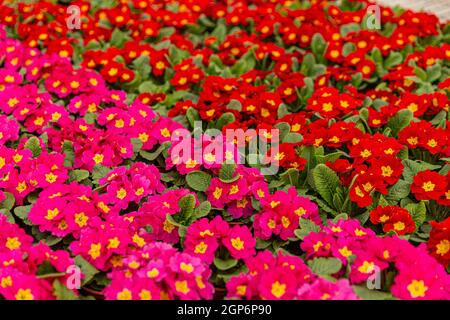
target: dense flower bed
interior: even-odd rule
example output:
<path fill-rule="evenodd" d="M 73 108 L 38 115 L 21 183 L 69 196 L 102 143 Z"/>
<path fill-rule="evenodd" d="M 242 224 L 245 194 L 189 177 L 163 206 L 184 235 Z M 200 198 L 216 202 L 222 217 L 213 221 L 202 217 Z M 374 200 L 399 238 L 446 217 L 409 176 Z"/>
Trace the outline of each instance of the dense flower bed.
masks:
<path fill-rule="evenodd" d="M 81 11 L 80 29 L 69 29 L 67 22 L 74 17 L 63 3 L 0 1 L 0 255 L 0 299 L 390 299 L 450 299 L 450 117 L 450 24 L 439 23 L 434 15 L 381 7 L 382 30 L 366 29 L 368 1 L 281 1 L 97 1 L 72 1 Z M 239 154 L 255 138 L 271 145 L 256 164 Z M 226 138 L 226 131 L 242 129 L 252 133 L 243 140 Z M 214 138 L 206 129 L 217 129 L 225 135 Z M 274 164 L 276 172 L 265 174 L 266 163 Z M 174 156 L 179 148 L 183 150 L 183 157 Z M 77 280 L 76 265 L 82 272 Z"/>

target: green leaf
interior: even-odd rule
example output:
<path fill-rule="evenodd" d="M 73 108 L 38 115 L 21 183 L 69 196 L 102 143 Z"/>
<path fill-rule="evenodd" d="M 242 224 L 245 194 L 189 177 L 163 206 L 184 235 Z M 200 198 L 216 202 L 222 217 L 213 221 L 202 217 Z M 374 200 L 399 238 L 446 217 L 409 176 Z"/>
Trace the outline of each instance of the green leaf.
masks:
<path fill-rule="evenodd" d="M 276 124 L 275 125 L 274 127 L 279 130 L 279 139 L 282 141 L 290 131 L 291 129 L 289 123 L 285 122 L 280 122 Z"/>
<path fill-rule="evenodd" d="M 355 220 L 356 219 L 362 224 L 360 225 L 364 225 L 366 223 L 370 216 L 370 211 L 368 210 L 363 213 L 359 215 L 355 216 Z"/>
<path fill-rule="evenodd" d="M 300 173 L 298 169 L 293 168 L 289 168 L 288 170 L 281 174 L 280 175 L 280 179 L 287 185 L 297 186 L 298 184 Z"/>
<path fill-rule="evenodd" d="M 384 68 L 388 70 L 398 65 L 403 62 L 403 57 L 401 53 L 393 51 L 390 54 L 384 62 Z"/>
<path fill-rule="evenodd" d="M 333 195 L 336 191 L 339 186 L 339 178 L 335 172 L 327 166 L 323 164 L 318 164 L 313 170 L 313 175 L 314 185 L 316 190 L 321 196 L 329 205 L 333 206 Z"/>
<path fill-rule="evenodd" d="M 450 165 L 448 164 L 446 164 L 446 165 L 442 167 L 442 168 L 439 172 L 440 175 L 446 176 L 450 171 Z"/>
<path fill-rule="evenodd" d="M 429 122 L 435 126 L 445 128 L 445 124 L 447 117 L 447 111 L 443 110 L 442 110 Z"/>
<path fill-rule="evenodd" d="M 192 107 L 189 107 L 189 108 L 186 113 L 186 117 L 191 127 L 194 128 L 194 125 L 195 121 L 199 121 L 200 119 L 198 111 Z"/>
<path fill-rule="evenodd" d="M 178 64 L 190 56 L 190 53 L 188 51 L 180 49 L 174 45 L 171 45 L 169 48 L 169 58 L 172 64 L 174 65 Z"/>
<path fill-rule="evenodd" d="M 34 157 L 35 157 L 39 156 L 42 152 L 41 145 L 40 147 L 40 142 L 38 138 L 33 136 L 28 139 L 24 146 L 24 148 L 30 150 L 32 153 Z"/>
<path fill-rule="evenodd" d="M 99 180 L 107 175 L 111 170 L 110 168 L 97 164 L 93 166 L 92 176 L 93 182 L 96 184 L 98 184 L 98 180 Z"/>
<path fill-rule="evenodd" d="M 316 148 L 313 146 L 301 146 L 300 149 L 300 157 L 301 157 L 307 160 L 307 170 L 313 169 L 316 165 L 317 163 L 316 159 L 316 155 L 321 154 L 317 152 L 318 148 Z"/>
<path fill-rule="evenodd" d="M 427 76 L 427 81 L 431 83 L 432 83 L 435 81 L 439 80 L 442 74 L 442 68 L 440 64 L 436 63 L 436 64 L 430 67 L 426 70 Z"/>
<path fill-rule="evenodd" d="M 397 114 L 392 117 L 388 120 L 388 127 L 391 128 L 393 137 L 394 136 L 398 136 L 396 135 L 404 128 L 410 124 L 413 118 L 413 113 L 408 109 L 402 109 L 397 112 Z"/>
<path fill-rule="evenodd" d="M 256 243 L 256 249 L 261 250 L 268 248 L 272 243 L 271 241 L 267 241 L 257 238 Z"/>
<path fill-rule="evenodd" d="M 14 195 L 8 192 L 5 192 L 4 194 L 5 198 L 0 204 L 0 209 L 5 209 L 9 211 L 10 210 L 14 207 L 15 202 L 15 198 Z"/>
<path fill-rule="evenodd" d="M 186 222 L 182 221 L 184 222 L 179 222 L 175 220 L 176 215 L 167 214 L 166 217 L 167 221 L 174 225 L 175 226 L 179 228 L 183 228 L 185 227 L 184 223 Z"/>
<path fill-rule="evenodd" d="M 418 160 L 414 160 L 406 159 L 401 162 L 404 166 L 403 174 L 404 180 L 408 182 L 412 182 L 414 178 L 419 172 L 427 170 L 434 170 L 440 168 L 440 166 L 438 165 L 433 165 L 423 161 Z"/>
<path fill-rule="evenodd" d="M 326 43 L 323 37 L 320 33 L 316 33 L 315 35 L 314 33 L 311 43 L 311 47 L 312 51 L 316 57 L 322 57 L 326 47 Z"/>
<path fill-rule="evenodd" d="M 400 151 L 397 156 L 398 156 L 399 159 L 408 159 L 409 155 L 409 151 L 407 146 L 404 146 Z"/>
<path fill-rule="evenodd" d="M 344 197 L 343 191 L 339 186 L 337 189 L 336 187 L 336 191 L 333 195 L 333 201 L 334 209 L 335 207 L 338 211 L 342 211 L 342 208 L 345 200 Z"/>
<path fill-rule="evenodd" d="M 100 271 L 98 270 L 87 261 L 81 256 L 77 255 L 74 259 L 75 263 L 79 268 L 80 266 L 81 271 L 84 276 L 84 278 L 82 282 L 82 286 L 88 283 L 93 279 L 95 275 L 99 273 Z"/>
<path fill-rule="evenodd" d="M 306 90 L 304 96 L 303 94 L 301 95 L 305 98 L 309 98 L 312 94 L 314 92 L 312 92 L 314 84 L 313 85 L 312 79 L 314 79 L 326 73 L 326 66 L 322 64 L 316 64 L 311 67 L 311 68 L 307 75 L 309 76 L 305 78 L 304 77 L 305 84 L 305 88 Z"/>
<path fill-rule="evenodd" d="M 123 48 L 122 47 L 124 44 L 129 38 L 126 33 L 122 32 L 120 29 L 116 28 L 112 33 L 110 43 L 111 47 L 119 48 Z"/>
<path fill-rule="evenodd" d="M 242 105 L 240 101 L 235 99 L 231 99 L 226 108 L 227 109 L 235 110 L 240 111 L 242 111 Z"/>
<path fill-rule="evenodd" d="M 323 200 L 319 198 L 316 198 L 315 201 L 322 210 L 326 212 L 331 214 L 331 215 L 335 216 L 340 213 L 338 212 L 329 205 Z"/>
<path fill-rule="evenodd" d="M 7 217 L 8 222 L 12 223 L 13 224 L 15 223 L 15 219 L 11 212 L 9 210 L 5 209 L 0 209 L 0 215 L 3 215 Z"/>
<path fill-rule="evenodd" d="M 141 79 L 147 79 L 150 75 L 151 71 L 151 67 L 149 63 L 149 57 L 147 56 L 142 55 L 136 59 L 132 62 L 133 68 L 141 75 Z"/>
<path fill-rule="evenodd" d="M 345 213 L 340 213 L 342 214 L 338 214 L 335 218 L 334 216 L 333 223 L 337 223 L 340 220 L 348 220 L 348 215 Z"/>
<path fill-rule="evenodd" d="M 194 195 L 190 194 L 188 194 L 180 199 L 178 204 L 181 209 L 181 211 L 179 215 L 181 219 L 180 222 L 184 223 L 191 220 L 191 218 L 193 215 L 196 202 Z"/>
<path fill-rule="evenodd" d="M 398 182 L 391 187 L 386 198 L 386 200 L 391 201 L 398 201 L 404 198 L 408 197 L 408 196 L 410 192 L 410 185 L 412 184 L 404 180 L 399 180 Z"/>
<path fill-rule="evenodd" d="M 153 161 L 162 153 L 167 149 L 168 149 L 171 144 L 171 142 L 165 142 L 159 146 L 154 152 L 149 152 L 142 150 L 139 152 L 140 156 L 147 160 L 152 161 Z"/>
<path fill-rule="evenodd" d="M 192 219 L 192 221 L 199 219 L 208 215 L 212 207 L 209 201 L 203 201 L 198 207 L 194 209 L 194 213 Z"/>
<path fill-rule="evenodd" d="M 278 108 L 277 112 L 277 116 L 279 120 L 280 119 L 284 116 L 290 114 L 290 113 L 287 107 L 283 102 Z"/>
<path fill-rule="evenodd" d="M 316 62 L 314 55 L 310 53 L 307 53 L 303 58 L 302 63 L 300 67 L 300 72 L 306 75 L 308 75 L 312 67 L 313 66 L 317 63 Z"/>
<path fill-rule="evenodd" d="M 133 148 L 133 152 L 136 153 L 140 151 L 143 145 L 143 142 L 138 138 L 132 138 L 131 141 Z"/>
<path fill-rule="evenodd" d="M 215 37 L 218 39 L 218 43 L 222 43 L 225 39 L 227 33 L 227 29 L 224 20 L 218 20 L 216 28 L 212 31 L 211 36 Z"/>
<path fill-rule="evenodd" d="M 57 237 L 50 235 L 49 235 L 40 240 L 40 241 L 46 244 L 51 247 L 52 246 L 57 244 L 62 241 L 63 238 Z"/>
<path fill-rule="evenodd" d="M 218 120 L 217 119 L 216 127 L 218 130 L 222 130 L 222 128 L 226 125 L 234 122 L 235 121 L 235 117 L 233 113 L 229 112 L 224 112 Z"/>
<path fill-rule="evenodd" d="M 371 53 L 373 61 L 377 63 L 382 63 L 383 61 L 383 59 L 381 51 L 376 47 L 374 48 L 373 48 Z"/>
<path fill-rule="evenodd" d="M 64 141 L 62 148 L 62 153 L 65 155 L 64 164 L 67 167 L 71 167 L 73 166 L 74 158 L 75 155 L 74 154 L 73 143 L 70 141 Z"/>
<path fill-rule="evenodd" d="M 340 31 L 341 35 L 344 37 L 346 37 L 349 33 L 361 31 L 361 27 L 360 24 L 356 23 L 349 23 L 341 26 Z"/>
<path fill-rule="evenodd" d="M 234 175 L 237 167 L 236 164 L 232 163 L 223 163 L 220 170 L 219 174 L 219 178 L 222 182 L 227 183 L 231 183 L 239 179 L 241 175 L 238 175 L 240 174 Z"/>
<path fill-rule="evenodd" d="M 351 82 L 354 87 L 359 87 L 363 79 L 363 76 L 361 72 L 356 72 L 358 73 L 353 74 L 352 78 L 352 82 Z"/>
<path fill-rule="evenodd" d="M 19 218 L 25 222 L 26 221 L 28 221 L 31 225 L 31 223 L 28 219 L 28 214 L 31 209 L 32 205 L 27 205 L 25 206 L 20 206 L 15 208 L 14 210 L 14 214 Z"/>
<path fill-rule="evenodd" d="M 84 118 L 86 122 L 86 123 L 91 124 L 95 124 L 97 118 L 97 114 L 89 112 L 87 112 L 84 117 Z"/>
<path fill-rule="evenodd" d="M 153 93 L 158 92 L 158 86 L 157 86 L 150 80 L 149 80 L 141 83 L 138 88 L 139 93 Z"/>
<path fill-rule="evenodd" d="M 69 175 L 70 181 L 75 181 L 79 182 L 84 180 L 88 178 L 89 176 L 89 171 L 85 170 L 78 169 L 76 170 L 69 171 Z"/>
<path fill-rule="evenodd" d="M 330 153 L 329 153 L 325 155 L 316 155 L 316 157 L 317 163 L 322 164 L 324 164 L 328 162 L 333 162 L 339 159 L 344 153 L 341 151 L 336 151 L 338 152 Z"/>
<path fill-rule="evenodd" d="M 239 76 L 253 69 L 254 69 L 256 63 L 253 51 L 254 50 L 250 49 L 231 67 L 231 71 L 234 75 Z"/>
<path fill-rule="evenodd" d="M 351 53 L 354 51 L 355 51 L 356 48 L 354 44 L 350 42 L 348 42 L 344 44 L 343 49 L 343 56 L 346 57 Z"/>
<path fill-rule="evenodd" d="M 416 224 L 416 228 L 418 228 L 425 222 L 426 218 L 426 208 L 425 203 L 422 201 L 418 203 L 410 203 L 405 206 L 405 209 L 409 211 L 412 217 L 412 218 Z"/>
<path fill-rule="evenodd" d="M 48 261 L 45 261 L 40 264 L 39 265 L 37 269 L 36 274 L 38 278 L 48 278 L 49 276 L 51 277 L 58 273 L 54 266 Z M 64 275 L 64 273 L 61 274 Z"/>
<path fill-rule="evenodd" d="M 392 300 L 393 298 L 391 293 L 381 291 L 373 289 L 372 290 L 366 287 L 368 286 L 365 285 L 356 285 L 352 286 L 354 291 L 361 299 L 366 300 Z"/>
<path fill-rule="evenodd" d="M 186 175 L 186 181 L 189 187 L 197 191 L 206 191 L 210 184 L 211 179 L 211 175 L 205 172 L 201 171 L 192 171 Z"/>
<path fill-rule="evenodd" d="M 383 207 L 388 206 L 389 204 L 387 200 L 385 199 L 383 195 L 380 195 L 379 202 L 378 200 L 378 205 L 379 205 Z"/>
<path fill-rule="evenodd" d="M 79 300 L 78 298 L 73 291 L 70 290 L 58 280 L 54 280 L 53 285 L 53 292 L 57 299 L 58 300 Z"/>
<path fill-rule="evenodd" d="M 342 262 L 339 259 L 335 258 L 316 258 L 307 262 L 312 272 L 318 275 L 325 275 L 325 276 L 334 274 L 341 270 L 342 266 Z"/>
<path fill-rule="evenodd" d="M 415 67 L 414 69 L 414 73 L 417 77 L 418 78 L 415 82 L 419 83 L 423 83 L 423 82 L 427 81 L 428 76 L 426 71 L 419 67 Z M 415 80 L 417 79 L 412 79 L 411 77 L 411 80 Z"/>
<path fill-rule="evenodd" d="M 302 141 L 303 140 L 303 136 L 301 134 L 292 132 L 289 132 L 284 138 L 282 141 L 284 143 L 297 143 Z"/>
<path fill-rule="evenodd" d="M 302 240 L 311 232 L 319 232 L 320 230 L 320 226 L 308 219 L 300 218 L 299 221 L 299 225 L 300 227 L 294 231 L 294 233 L 298 238 Z"/>
<path fill-rule="evenodd" d="M 221 259 L 216 257 L 214 260 L 214 264 L 218 270 L 225 271 L 230 269 L 234 267 L 238 264 L 238 260 L 234 259 L 230 259 L 224 260 Z"/>

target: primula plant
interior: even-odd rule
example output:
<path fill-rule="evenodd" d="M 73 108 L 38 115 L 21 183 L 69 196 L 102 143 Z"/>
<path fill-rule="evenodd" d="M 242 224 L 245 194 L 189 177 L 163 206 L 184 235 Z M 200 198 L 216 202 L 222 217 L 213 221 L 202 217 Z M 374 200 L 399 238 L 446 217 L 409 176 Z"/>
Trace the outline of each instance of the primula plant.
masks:
<path fill-rule="evenodd" d="M 378 15 L 368 10 L 371 0 L 319 1 L 280 0 L 70 1 L 78 10 L 68 11 L 69 1 L 0 1 L 0 299 L 102 299 L 117 300 L 182 299 L 450 299 L 450 25 L 431 14 L 378 6 Z M 372 19 L 378 19 L 379 28 L 373 28 Z"/>

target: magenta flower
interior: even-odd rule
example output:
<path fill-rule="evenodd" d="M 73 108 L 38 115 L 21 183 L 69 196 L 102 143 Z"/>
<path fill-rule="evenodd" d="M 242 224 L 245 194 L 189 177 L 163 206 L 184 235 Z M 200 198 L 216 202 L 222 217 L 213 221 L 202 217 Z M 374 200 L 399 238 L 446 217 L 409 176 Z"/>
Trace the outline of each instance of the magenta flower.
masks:
<path fill-rule="evenodd" d="M 229 251 L 232 257 L 236 259 L 244 259 L 254 255 L 255 251 L 256 240 L 255 239 L 248 228 L 245 226 L 241 226 L 237 225 L 230 229 L 229 234 L 222 240 L 224 245 Z"/>

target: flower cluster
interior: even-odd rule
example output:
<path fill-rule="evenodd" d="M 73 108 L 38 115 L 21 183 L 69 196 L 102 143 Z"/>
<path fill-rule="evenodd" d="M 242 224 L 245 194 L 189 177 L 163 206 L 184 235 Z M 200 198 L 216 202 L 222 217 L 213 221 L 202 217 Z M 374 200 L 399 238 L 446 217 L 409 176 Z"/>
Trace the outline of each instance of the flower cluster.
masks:
<path fill-rule="evenodd" d="M 358 298 L 349 284 L 348 280 L 340 280 L 334 283 L 318 277 L 311 272 L 302 259 L 294 256 L 286 256 L 280 254 L 274 257 L 269 251 L 262 251 L 255 256 L 246 260 L 246 264 L 249 269 L 248 273 L 231 278 L 227 284 L 228 296 L 230 298 L 283 300 L 290 299 L 313 300 L 354 300 Z"/>
<path fill-rule="evenodd" d="M 258 198 L 261 201 L 262 211 L 255 215 L 254 222 L 255 235 L 264 240 L 268 240 L 274 235 L 279 237 L 283 240 L 287 240 L 294 237 L 294 232 L 298 227 L 298 222 L 300 218 L 308 219 L 318 224 L 322 224 L 318 212 L 318 206 L 305 197 L 299 196 L 294 188 L 290 188 L 288 192 L 278 191 L 271 195 L 257 192 Z"/>
<path fill-rule="evenodd" d="M 107 175 L 99 180 L 99 184 L 106 187 L 106 192 L 100 196 L 104 204 L 111 204 L 111 206 L 107 208 L 105 213 L 108 213 L 109 211 L 118 212 L 122 209 L 126 209 L 131 202 L 138 203 L 145 197 L 153 194 L 162 192 L 164 188 L 160 181 L 160 172 L 155 166 L 146 164 L 141 162 L 136 162 L 128 169 L 125 167 L 117 167 L 109 172 Z"/>
<path fill-rule="evenodd" d="M 228 250 L 232 258 L 237 259 L 245 259 L 254 255 L 255 249 L 256 241 L 249 229 L 245 226 L 236 225 L 232 227 L 218 215 L 217 217 L 210 221 L 206 218 L 198 220 L 188 227 L 185 243 L 185 251 L 194 256 L 199 257 L 206 263 L 212 263 L 215 257 L 215 254 L 221 244 Z"/>
<path fill-rule="evenodd" d="M 415 222 L 413 220 L 410 213 L 406 209 L 396 206 L 379 206 L 370 212 L 370 220 L 374 225 L 382 224 L 384 233 L 387 233 L 392 230 L 399 235 L 410 234 L 414 232 L 416 228 Z"/>
<path fill-rule="evenodd" d="M 395 237 L 377 237 L 372 230 L 362 227 L 358 221 L 341 219 L 334 223 L 330 224 L 319 232 L 313 232 L 306 236 L 301 244 L 302 250 L 306 252 L 308 259 L 315 257 L 333 257 L 341 260 L 343 265 L 350 264 L 350 271 L 349 278 L 351 283 L 356 284 L 372 280 L 376 277 L 381 277 L 382 273 L 392 273 L 392 270 L 396 271 L 394 281 L 390 289 L 394 297 L 402 299 L 449 299 L 449 285 L 450 277 L 439 263 L 433 258 L 429 256 L 424 245 L 415 247 L 406 241 Z"/>
<path fill-rule="evenodd" d="M 52 300 L 56 298 L 53 292 L 54 283 L 57 282 L 61 285 L 66 282 L 67 278 L 65 274 L 68 267 L 74 264 L 73 260 L 67 251 L 61 250 L 54 251 L 47 245 L 43 243 L 33 245 L 33 238 L 25 233 L 25 231 L 17 226 L 7 221 L 6 217 L 0 215 L 0 294 L 7 299 L 24 300 Z"/>
<path fill-rule="evenodd" d="M 39 230 L 43 232 L 47 231 L 58 237 L 63 237 L 70 234 L 76 238 L 78 238 L 82 230 L 92 223 L 90 222 L 99 216 L 101 208 L 106 208 L 104 204 L 88 186 L 86 186 L 73 182 L 70 184 L 59 184 L 48 188 L 40 193 L 38 198 L 28 214 L 28 218 L 34 225 L 39 226 Z"/>
<path fill-rule="evenodd" d="M 228 213 L 234 218 L 248 218 L 253 212 L 251 198 L 260 199 L 268 194 L 268 187 L 263 177 L 258 170 L 242 166 L 238 166 L 233 173 L 233 177 L 228 180 L 221 179 L 220 176 L 212 178 L 210 184 L 205 192 L 208 200 L 214 207 L 221 208 L 227 207 Z"/>
<path fill-rule="evenodd" d="M 431 224 L 433 228 L 430 234 L 430 238 L 427 244 L 429 250 L 433 256 L 445 266 L 448 266 L 450 262 L 450 235 L 449 237 L 450 229 L 450 218 L 448 218 L 441 222 L 432 221 Z"/>
<path fill-rule="evenodd" d="M 174 248 L 168 244 L 158 242 L 154 242 L 127 256 L 123 259 L 122 264 L 113 270 L 110 274 L 111 282 L 105 289 L 105 298 L 115 300 L 133 300 L 186 299 L 211 299 L 213 295 L 213 288 L 209 281 L 210 271 L 207 267 L 201 260 L 186 253 L 179 252 Z"/>

